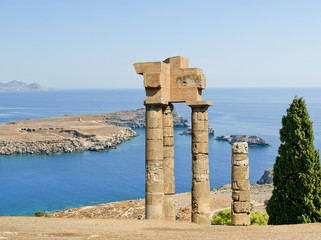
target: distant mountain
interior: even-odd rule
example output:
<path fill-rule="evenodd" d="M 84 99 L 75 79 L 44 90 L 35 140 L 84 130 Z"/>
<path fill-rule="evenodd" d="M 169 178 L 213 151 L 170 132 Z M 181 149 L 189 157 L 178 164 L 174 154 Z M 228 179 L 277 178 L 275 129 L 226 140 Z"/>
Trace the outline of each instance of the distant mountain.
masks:
<path fill-rule="evenodd" d="M 28 84 L 24 82 L 20 81 L 18 81 L 14 80 L 6 83 L 1 83 L 0 81 L 0 91 L 45 91 L 46 89 L 42 87 L 42 86 L 36 83 Z"/>

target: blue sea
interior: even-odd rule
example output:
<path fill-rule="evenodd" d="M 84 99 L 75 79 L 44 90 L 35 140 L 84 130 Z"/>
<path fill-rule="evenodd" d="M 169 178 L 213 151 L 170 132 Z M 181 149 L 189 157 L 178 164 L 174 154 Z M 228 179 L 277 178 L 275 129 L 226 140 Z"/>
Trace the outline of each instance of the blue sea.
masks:
<path fill-rule="evenodd" d="M 145 176 L 144 158 L 145 152 L 144 129 L 135 129 L 140 135 L 114 149 L 104 152 L 87 152 L 53 155 L 28 155 L 0 156 L 0 215 L 17 216 L 31 216 L 37 211 L 54 211 L 63 209 L 131 199 L 144 198 Z M 250 180 L 253 184 L 260 178 L 265 169 L 273 167 L 280 143 L 279 138 L 279 130 L 281 126 L 281 119 L 292 100 L 296 96 L 305 98 L 310 117 L 313 122 L 315 140 L 314 144 L 317 149 L 321 149 L 321 89 L 206 89 L 203 93 L 203 100 L 213 101 L 214 105 L 209 108 L 209 124 L 214 128 L 216 136 L 233 134 L 256 135 L 265 139 L 272 145 L 268 147 L 250 147 L 249 151 L 250 167 Z M 59 116 L 67 114 L 82 114 L 112 112 L 121 110 L 142 108 L 145 95 L 144 90 L 134 90 L 107 89 L 103 90 L 54 90 L 43 92 L 14 92 L 0 93 L 0 123 L 17 120 Z M 231 145 L 226 142 L 217 141 L 210 137 L 209 142 L 210 176 L 211 187 L 216 188 L 222 185 L 230 183 L 231 171 Z M 191 188 L 191 136 L 181 136 L 178 134 L 187 128 L 175 128 L 175 174 L 176 192 L 189 192 Z M 174 104 L 178 112 L 185 118 L 190 119 L 191 112 L 190 108 L 182 104 Z"/>

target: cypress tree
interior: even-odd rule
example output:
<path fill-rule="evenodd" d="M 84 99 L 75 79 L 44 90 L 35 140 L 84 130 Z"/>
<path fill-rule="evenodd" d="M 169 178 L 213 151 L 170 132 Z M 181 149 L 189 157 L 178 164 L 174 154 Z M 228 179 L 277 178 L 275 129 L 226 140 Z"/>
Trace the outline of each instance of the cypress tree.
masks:
<path fill-rule="evenodd" d="M 313 142 L 314 138 L 313 134 L 312 125 L 306 107 L 305 101 L 301 98 L 295 98 L 290 106 L 287 110 L 287 115 L 282 117 L 282 127 L 280 130 L 280 137 L 281 143 L 278 151 L 279 155 L 276 159 L 274 167 L 274 173 L 273 180 L 274 188 L 271 199 L 268 201 L 267 210 L 269 217 L 268 223 L 273 225 L 321 222 L 321 176 L 319 152 L 314 147 Z"/>

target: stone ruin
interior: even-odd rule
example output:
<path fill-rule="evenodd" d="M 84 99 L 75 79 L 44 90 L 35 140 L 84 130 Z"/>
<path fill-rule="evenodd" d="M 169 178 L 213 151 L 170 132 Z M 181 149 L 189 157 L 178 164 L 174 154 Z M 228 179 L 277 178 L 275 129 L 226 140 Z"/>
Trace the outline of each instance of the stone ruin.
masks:
<path fill-rule="evenodd" d="M 135 63 L 134 66 L 137 74 L 143 75 L 144 79 L 144 85 L 146 92 L 146 99 L 144 102 L 146 109 L 146 147 L 145 162 L 146 174 L 145 197 L 145 213 L 146 219 L 154 219 L 170 221 L 176 220 L 175 195 L 174 158 L 174 138 L 173 117 L 172 113 L 173 107 L 172 103 L 177 103 L 184 102 L 191 108 L 192 130 L 192 190 L 191 194 L 192 216 L 191 215 L 192 222 L 205 225 L 210 224 L 211 217 L 210 206 L 210 193 L 209 170 L 208 147 L 208 108 L 214 104 L 209 101 L 202 101 L 202 91 L 205 87 L 206 82 L 204 74 L 202 70 L 198 68 L 189 68 L 189 59 L 179 56 L 175 56 L 167 59 L 161 62 L 151 62 Z"/>
<path fill-rule="evenodd" d="M 250 192 L 249 171 L 248 146 L 247 142 L 239 142 L 233 143 L 232 150 L 232 196 L 231 217 L 231 221 L 232 225 L 237 226 L 245 226 L 250 225 Z"/>

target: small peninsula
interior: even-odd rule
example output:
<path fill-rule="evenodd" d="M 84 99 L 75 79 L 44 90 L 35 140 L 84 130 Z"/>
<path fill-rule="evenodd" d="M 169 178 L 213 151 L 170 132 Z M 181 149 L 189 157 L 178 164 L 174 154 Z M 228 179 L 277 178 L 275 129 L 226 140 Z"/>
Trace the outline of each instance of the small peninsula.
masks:
<path fill-rule="evenodd" d="M 14 121 L 0 125 L 0 155 L 45 153 L 46 154 L 67 153 L 83 151 L 101 151 L 113 148 L 125 141 L 129 140 L 138 135 L 131 127 L 136 128 L 141 128 L 145 127 L 145 109 L 138 109 L 136 110 L 128 110 L 110 113 L 98 114 L 72 115 L 67 115 L 59 117 Z M 174 117 L 174 126 L 187 126 L 187 120 L 182 118 L 176 111 Z"/>
<path fill-rule="evenodd" d="M 0 92 L 4 92 L 11 91 L 9 92 L 24 91 L 44 91 L 48 89 L 46 89 L 40 85 L 36 83 L 27 84 L 27 83 L 20 81 L 12 80 L 14 81 L 12 81 L 5 83 L 0 82 Z"/>
<path fill-rule="evenodd" d="M 270 145 L 266 140 L 261 138 L 262 137 L 255 136 L 239 135 L 235 135 L 227 136 L 223 135 L 215 138 L 215 140 L 224 141 L 226 141 L 232 144 L 236 142 L 247 142 L 249 146 L 270 146 Z"/>

